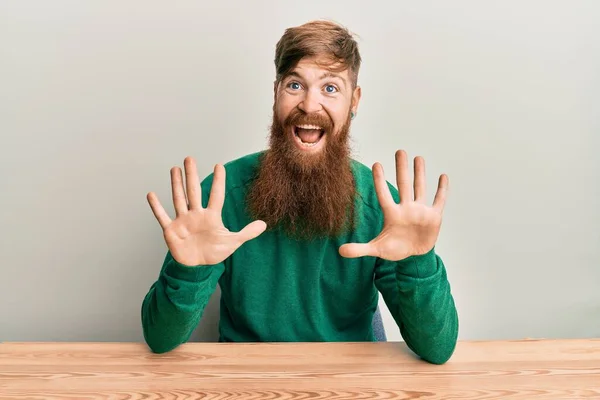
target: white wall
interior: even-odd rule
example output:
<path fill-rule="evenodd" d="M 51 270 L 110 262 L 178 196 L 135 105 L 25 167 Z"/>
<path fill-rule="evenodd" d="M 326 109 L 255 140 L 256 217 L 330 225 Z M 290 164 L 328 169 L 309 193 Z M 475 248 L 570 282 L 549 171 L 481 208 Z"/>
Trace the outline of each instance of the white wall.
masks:
<path fill-rule="evenodd" d="M 594 1 L 418 2 L 300 1 L 233 2 L 229 1 L 130 2 L 13 0 L 0 3 L 0 224 L 1 228 L 0 340 L 141 340 L 140 303 L 158 273 L 166 250 L 159 227 L 146 202 L 145 193 L 153 190 L 170 206 L 169 168 L 191 155 L 197 158 L 201 174 L 209 174 L 212 166 L 264 148 L 271 115 L 274 46 L 286 27 L 318 18 L 334 19 L 358 34 L 364 62 L 359 80 L 363 90 L 363 100 L 352 130 L 356 158 L 370 165 L 377 160 L 393 172 L 393 151 L 400 147 L 426 158 L 430 190 L 441 172 L 449 174 L 451 189 L 437 251 L 446 263 L 461 320 L 461 340 L 536 337 L 600 337 L 600 162 L 597 153 L 600 143 L 600 3 Z M 206 329 L 194 336 L 199 340 L 213 339 L 219 310 L 213 300 L 204 320 Z M 401 339 L 388 313 L 383 310 L 390 340 Z"/>

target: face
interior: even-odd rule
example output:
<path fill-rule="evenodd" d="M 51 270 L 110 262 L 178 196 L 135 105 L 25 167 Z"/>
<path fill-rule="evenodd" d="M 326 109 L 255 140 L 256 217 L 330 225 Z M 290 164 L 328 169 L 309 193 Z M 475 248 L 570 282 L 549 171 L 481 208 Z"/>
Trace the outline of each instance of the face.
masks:
<path fill-rule="evenodd" d="M 349 128 L 350 112 L 356 114 L 361 94 L 361 87 L 354 87 L 348 69 L 341 72 L 334 72 L 319 64 L 317 58 L 306 58 L 301 60 L 295 68 L 275 86 L 275 92 L 274 115 L 288 140 L 294 147 L 294 155 L 305 163 L 315 164 L 322 160 L 324 151 L 330 141 L 334 140 L 333 136 L 340 135 L 344 130 Z"/>
<path fill-rule="evenodd" d="M 350 125 L 350 111 L 356 111 L 360 97 L 360 88 L 353 88 L 348 71 L 334 73 L 318 65 L 314 59 L 305 59 L 286 77 L 276 84 L 270 140 L 270 148 L 263 158 L 256 178 L 249 192 L 248 199 L 249 211 L 253 218 L 265 221 L 269 230 L 280 227 L 295 238 L 311 238 L 338 234 L 352 226 L 354 218 L 355 185 L 350 163 L 348 140 Z"/>

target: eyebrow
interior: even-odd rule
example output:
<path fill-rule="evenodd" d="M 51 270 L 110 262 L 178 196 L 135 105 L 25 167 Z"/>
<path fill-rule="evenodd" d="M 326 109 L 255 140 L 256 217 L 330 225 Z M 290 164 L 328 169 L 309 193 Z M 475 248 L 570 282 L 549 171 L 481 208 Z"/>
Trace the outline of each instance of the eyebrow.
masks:
<path fill-rule="evenodd" d="M 322 80 L 326 78 L 337 78 L 341 80 L 343 82 L 344 86 L 348 86 L 346 81 L 342 76 L 336 73 L 329 71 L 324 73 L 317 79 Z M 304 79 L 300 74 L 294 71 L 293 71 L 288 74 L 288 77 L 295 77 L 300 79 Z"/>

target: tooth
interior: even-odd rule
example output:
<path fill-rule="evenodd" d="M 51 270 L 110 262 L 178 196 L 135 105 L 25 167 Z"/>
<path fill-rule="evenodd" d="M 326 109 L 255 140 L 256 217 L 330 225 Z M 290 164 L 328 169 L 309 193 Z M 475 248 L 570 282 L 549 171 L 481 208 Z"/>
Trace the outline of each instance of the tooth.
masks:
<path fill-rule="evenodd" d="M 299 125 L 298 127 L 302 129 L 323 129 L 319 126 L 313 125 Z"/>

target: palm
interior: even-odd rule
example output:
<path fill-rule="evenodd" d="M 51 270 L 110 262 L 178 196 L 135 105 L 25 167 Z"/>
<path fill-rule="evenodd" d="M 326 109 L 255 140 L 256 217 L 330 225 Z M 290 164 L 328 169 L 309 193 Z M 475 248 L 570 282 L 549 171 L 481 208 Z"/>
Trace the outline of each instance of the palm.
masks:
<path fill-rule="evenodd" d="M 398 209 L 384 217 L 384 225 L 380 234 L 370 242 L 374 247 L 378 257 L 395 261 L 403 259 L 411 255 L 426 254 L 434 245 L 438 235 L 441 222 L 441 216 L 425 206 L 417 203 L 413 203 L 409 205 L 398 207 Z"/>
<path fill-rule="evenodd" d="M 225 184 L 225 169 L 219 165 L 215 167 L 213 185 L 207 208 L 202 208 L 200 188 L 194 160 L 190 158 L 185 160 L 187 195 L 187 201 L 183 188 L 181 172 L 178 168 L 171 169 L 173 200 L 177 216 L 172 222 L 152 192 L 148 194 L 148 200 L 153 211 L 163 230 L 164 237 L 168 247 L 174 259 L 184 265 L 192 266 L 199 265 L 214 265 L 224 260 L 246 241 L 253 239 L 262 233 L 266 227 L 264 221 L 255 221 L 249 224 L 239 232 L 231 232 L 223 225 L 221 213 L 224 200 Z"/>
<path fill-rule="evenodd" d="M 188 265 L 196 265 L 200 264 L 209 265 L 215 264 L 232 254 L 236 247 L 237 242 L 236 235 L 227 230 L 218 216 L 214 212 L 210 211 L 199 210 L 197 211 L 191 211 L 184 217 L 178 218 L 168 225 L 164 232 L 165 240 L 174 258 L 183 264 Z"/>
<path fill-rule="evenodd" d="M 443 209 L 448 180 L 446 175 L 440 176 L 438 188 L 433 206 L 425 205 L 425 179 L 424 162 L 419 156 L 415 160 L 415 169 L 414 192 L 411 187 L 405 151 L 398 151 L 396 155 L 396 163 L 398 188 L 400 197 L 400 204 L 396 204 L 391 195 L 384 177 L 381 165 L 377 164 L 373 167 L 373 175 L 378 198 L 384 214 L 384 225 L 379 235 L 368 243 L 351 243 L 341 246 L 340 254 L 345 257 L 374 256 L 393 261 L 401 260 L 410 256 L 424 254 L 433 248 L 437 240 L 441 225 Z"/>

